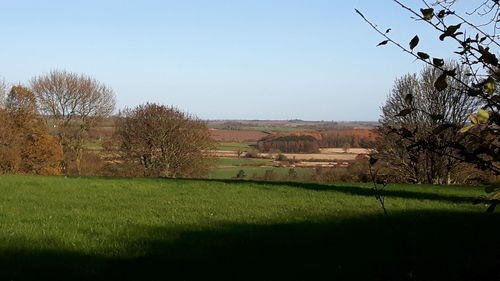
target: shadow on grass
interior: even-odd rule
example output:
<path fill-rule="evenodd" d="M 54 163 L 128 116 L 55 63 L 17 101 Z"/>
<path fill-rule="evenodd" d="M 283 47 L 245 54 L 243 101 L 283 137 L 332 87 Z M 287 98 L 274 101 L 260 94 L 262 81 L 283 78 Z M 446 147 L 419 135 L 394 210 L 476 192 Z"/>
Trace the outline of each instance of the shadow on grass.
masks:
<path fill-rule="evenodd" d="M 0 280 L 413 280 L 500 280 L 500 215 L 435 212 L 393 213 L 390 220 L 375 216 L 326 221 L 319 223 L 299 223 L 262 225 L 248 224 L 228 224 L 209 230 L 176 230 L 178 239 L 166 240 L 172 233 L 172 229 L 138 226 L 129 231 L 143 233 L 147 239 L 130 241 L 129 253 L 143 253 L 130 257 L 110 257 L 86 255 L 72 252 L 51 251 L 27 252 L 17 248 L 0 253 Z"/>
<path fill-rule="evenodd" d="M 341 192 L 350 195 L 374 197 L 374 191 L 368 187 L 352 186 L 341 186 L 333 184 L 325 184 L 309 182 L 294 182 L 272 181 L 240 180 L 208 179 L 200 179 L 199 181 L 203 181 L 218 182 L 234 184 L 235 183 L 247 183 L 271 186 L 284 186 L 304 189 L 318 191 L 328 191 Z M 452 203 L 471 203 L 477 200 L 477 197 L 457 196 L 416 191 L 393 190 L 389 188 L 378 192 L 387 197 L 395 197 L 405 199 L 440 201 Z M 198 181 L 197 179 L 185 179 L 191 181 Z M 185 180 L 183 179 L 176 179 L 179 180 Z"/>
<path fill-rule="evenodd" d="M 350 195 L 373 197 L 375 195 L 373 190 L 367 187 L 362 187 L 353 185 L 349 186 L 309 182 L 281 181 L 246 180 L 228 179 L 203 179 L 181 178 L 143 178 L 149 180 L 160 181 L 164 180 L 185 181 L 218 182 L 228 184 L 238 184 L 238 183 L 263 185 L 268 186 L 283 186 L 318 191 L 326 191 L 341 192 Z M 478 197 L 458 196 L 417 191 L 390 190 L 390 188 L 379 191 L 384 197 L 392 197 L 406 199 L 438 201 L 453 203 L 472 203 L 478 200 Z M 91 177 L 106 180 L 128 180 L 131 178 L 119 177 Z M 81 178 L 79 177 L 67 177 L 70 178 Z M 485 203 L 485 200 L 478 201 Z"/>

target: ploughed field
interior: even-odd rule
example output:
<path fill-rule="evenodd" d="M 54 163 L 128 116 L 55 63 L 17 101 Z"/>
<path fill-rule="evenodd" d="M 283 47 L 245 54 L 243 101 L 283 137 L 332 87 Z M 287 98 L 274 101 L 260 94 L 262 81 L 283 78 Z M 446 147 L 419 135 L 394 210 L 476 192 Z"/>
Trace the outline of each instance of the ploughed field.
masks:
<path fill-rule="evenodd" d="M 77 178 L 30 176 L 0 176 L 0 280 L 293 280 L 498 280 L 500 272 L 500 214 L 485 214 L 485 204 L 471 205 L 472 200 L 483 193 L 482 188 L 475 187 L 411 185 L 392 185 L 384 192 L 389 216 L 385 218 L 368 184 L 331 184 L 248 181 L 108 178 Z"/>

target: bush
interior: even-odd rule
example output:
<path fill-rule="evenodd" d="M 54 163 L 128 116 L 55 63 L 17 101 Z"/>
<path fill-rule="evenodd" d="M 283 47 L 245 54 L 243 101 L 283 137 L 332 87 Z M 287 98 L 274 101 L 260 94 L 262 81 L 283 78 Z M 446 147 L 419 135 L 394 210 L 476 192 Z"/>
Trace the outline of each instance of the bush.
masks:
<path fill-rule="evenodd" d="M 248 158 L 259 158 L 259 151 L 255 149 L 250 149 L 247 153 L 246 151 L 245 157 Z"/>
<path fill-rule="evenodd" d="M 239 171 L 236 176 L 236 179 L 242 179 L 246 177 L 246 174 L 244 170 L 239 170 Z"/>
<path fill-rule="evenodd" d="M 212 139 L 206 123 L 173 107 L 147 103 L 134 108 L 123 111 L 117 122 L 117 133 L 121 143 L 120 148 L 125 161 L 137 163 L 141 165 L 144 176 L 151 177 L 200 177 L 206 174 L 212 163 L 212 152 L 215 148 L 215 143 Z"/>
<path fill-rule="evenodd" d="M 280 152 L 277 156 L 276 160 L 279 161 L 287 161 L 287 159 L 286 155 L 285 155 L 281 153 Z"/>

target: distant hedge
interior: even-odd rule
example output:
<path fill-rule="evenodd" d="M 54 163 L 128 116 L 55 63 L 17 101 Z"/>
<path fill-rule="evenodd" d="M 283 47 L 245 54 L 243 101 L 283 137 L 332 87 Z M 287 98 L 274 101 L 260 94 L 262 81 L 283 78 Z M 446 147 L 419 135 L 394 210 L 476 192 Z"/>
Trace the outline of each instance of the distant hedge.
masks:
<path fill-rule="evenodd" d="M 286 153 L 314 153 L 319 151 L 319 142 L 315 137 L 307 135 L 301 135 L 297 136 L 291 135 L 285 136 L 280 136 L 273 138 L 269 138 L 261 140 L 257 143 L 258 150 L 262 152 L 267 152 L 278 151 Z"/>

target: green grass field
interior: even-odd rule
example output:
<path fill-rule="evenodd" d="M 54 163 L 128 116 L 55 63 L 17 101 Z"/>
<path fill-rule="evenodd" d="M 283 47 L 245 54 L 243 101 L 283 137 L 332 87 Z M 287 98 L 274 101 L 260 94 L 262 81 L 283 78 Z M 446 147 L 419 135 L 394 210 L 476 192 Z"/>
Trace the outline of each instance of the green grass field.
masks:
<path fill-rule="evenodd" d="M 221 165 L 242 166 L 247 166 L 268 165 L 273 165 L 274 163 L 272 160 L 258 159 L 239 158 L 241 159 L 233 158 L 218 158 L 217 161 L 217 165 Z"/>
<path fill-rule="evenodd" d="M 287 176 L 290 168 L 276 167 L 263 167 L 243 166 L 243 165 L 238 167 L 214 168 L 209 171 L 208 178 L 211 179 L 233 179 L 241 169 L 246 173 L 246 178 L 250 178 L 261 177 L 265 175 L 266 171 L 273 171 L 277 177 L 283 178 Z M 297 177 L 300 179 L 304 179 L 308 178 L 313 174 L 314 170 L 313 168 L 293 168 L 297 173 Z"/>
<path fill-rule="evenodd" d="M 389 186 L 385 194 L 390 218 L 384 218 L 368 184 L 331 184 L 209 180 L 77 178 L 30 176 L 0 176 L 0 280 L 378 280 L 497 280 L 500 273 L 500 215 L 485 215 L 485 204 L 471 205 L 473 198 L 483 193 L 481 188 L 414 185 Z"/>
<path fill-rule="evenodd" d="M 234 151 L 239 151 L 237 150 L 246 151 L 250 150 L 255 143 L 253 142 L 219 142 L 217 146 L 217 150 Z"/>

